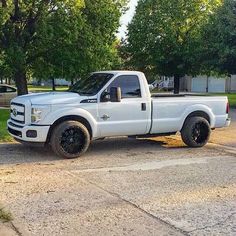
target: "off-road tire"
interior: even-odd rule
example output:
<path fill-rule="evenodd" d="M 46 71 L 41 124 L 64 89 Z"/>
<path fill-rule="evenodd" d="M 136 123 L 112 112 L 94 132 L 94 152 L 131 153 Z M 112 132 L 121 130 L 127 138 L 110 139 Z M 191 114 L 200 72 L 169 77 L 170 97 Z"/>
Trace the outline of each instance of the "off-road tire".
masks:
<path fill-rule="evenodd" d="M 61 157 L 68 159 L 78 158 L 79 157 L 86 152 L 90 144 L 90 135 L 86 127 L 81 123 L 77 121 L 64 121 L 55 127 L 52 133 L 50 141 L 51 146 L 54 153 Z"/>
<path fill-rule="evenodd" d="M 208 121 L 205 118 L 201 117 L 189 117 L 185 122 L 183 127 L 181 131 L 181 136 L 183 141 L 187 146 L 196 148 L 205 146 L 208 142 L 210 137 L 211 131 L 210 125 Z"/>

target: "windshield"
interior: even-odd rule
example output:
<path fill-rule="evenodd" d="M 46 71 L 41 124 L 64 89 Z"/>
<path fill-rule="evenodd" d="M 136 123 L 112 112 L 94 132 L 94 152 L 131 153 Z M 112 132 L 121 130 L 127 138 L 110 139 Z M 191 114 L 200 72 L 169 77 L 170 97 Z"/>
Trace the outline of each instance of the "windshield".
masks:
<path fill-rule="evenodd" d="M 74 92 L 79 94 L 82 95 L 89 96 L 96 95 L 114 75 L 113 74 L 103 73 L 94 73 L 96 74 L 92 74 L 89 78 L 83 80 L 81 79 L 74 85 L 69 90 L 70 92 Z"/>

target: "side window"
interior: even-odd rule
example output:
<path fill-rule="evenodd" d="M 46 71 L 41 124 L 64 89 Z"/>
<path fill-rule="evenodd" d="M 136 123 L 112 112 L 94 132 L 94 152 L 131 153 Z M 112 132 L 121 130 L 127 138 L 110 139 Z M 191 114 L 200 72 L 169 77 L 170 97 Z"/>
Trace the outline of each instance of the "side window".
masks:
<path fill-rule="evenodd" d="M 10 87 L 6 87 L 6 92 L 10 92 L 8 93 L 12 92 L 16 92 L 16 89 Z"/>
<path fill-rule="evenodd" d="M 108 93 L 110 92 L 110 88 L 113 87 L 120 87 L 121 89 L 122 94 L 122 98 L 132 98 L 141 97 L 141 91 L 140 86 L 139 79 L 137 76 L 131 75 L 123 75 L 125 76 L 120 76 L 115 79 L 109 86 L 108 89 Z"/>
<path fill-rule="evenodd" d="M 6 87 L 4 86 L 0 86 L 0 93 L 6 93 Z"/>

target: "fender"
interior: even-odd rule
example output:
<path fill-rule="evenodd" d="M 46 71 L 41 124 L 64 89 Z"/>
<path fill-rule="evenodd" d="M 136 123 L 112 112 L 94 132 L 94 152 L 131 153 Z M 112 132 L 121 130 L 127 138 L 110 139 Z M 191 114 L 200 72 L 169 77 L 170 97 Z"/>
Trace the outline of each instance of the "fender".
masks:
<path fill-rule="evenodd" d="M 97 122 L 91 114 L 87 111 L 81 108 L 74 108 L 68 107 L 66 108 L 57 110 L 53 112 L 51 112 L 45 117 L 44 122 L 45 124 L 52 125 L 58 120 L 66 116 L 79 116 L 87 120 L 91 127 L 93 135 L 93 137 L 97 137 L 98 135 L 98 127 Z"/>
<path fill-rule="evenodd" d="M 193 105 L 187 108 L 184 112 L 182 116 L 182 117 L 181 121 L 182 120 L 180 129 L 178 130 L 181 130 L 183 126 L 186 119 L 191 113 L 199 111 L 204 112 L 209 116 L 210 120 L 210 124 L 211 128 L 214 128 L 215 126 L 215 116 L 212 111 L 208 106 L 200 104 L 195 104 L 197 105 Z"/>

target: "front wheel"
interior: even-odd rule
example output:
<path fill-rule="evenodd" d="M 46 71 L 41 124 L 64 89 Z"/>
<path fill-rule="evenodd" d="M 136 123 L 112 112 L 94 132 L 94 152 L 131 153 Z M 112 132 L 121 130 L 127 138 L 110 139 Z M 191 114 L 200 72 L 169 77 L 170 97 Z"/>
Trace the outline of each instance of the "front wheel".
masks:
<path fill-rule="evenodd" d="M 55 127 L 52 134 L 50 142 L 51 144 L 52 150 L 59 156 L 69 159 L 76 158 L 80 156 L 87 151 L 88 148 L 90 144 L 90 135 L 86 127 L 81 123 L 77 121 L 65 121 Z"/>
<path fill-rule="evenodd" d="M 183 141 L 187 146 L 192 147 L 202 147 L 207 144 L 207 143 L 209 140 L 211 132 L 210 124 L 209 123 L 205 118 L 201 117 L 192 117 L 188 119 L 187 119 L 185 123 L 181 132 L 181 136 Z"/>

